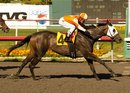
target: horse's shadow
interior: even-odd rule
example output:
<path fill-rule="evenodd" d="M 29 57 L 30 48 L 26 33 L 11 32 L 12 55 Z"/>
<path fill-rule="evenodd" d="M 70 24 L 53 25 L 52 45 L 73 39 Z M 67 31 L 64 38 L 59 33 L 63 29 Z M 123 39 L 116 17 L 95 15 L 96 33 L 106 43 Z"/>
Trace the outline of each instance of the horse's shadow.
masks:
<path fill-rule="evenodd" d="M 0 70 L 7 71 L 5 70 L 13 69 L 20 68 L 20 66 L 0 66 Z M 25 68 L 29 68 L 27 65 Z M 37 68 L 41 68 L 39 67 L 34 67 Z"/>
<path fill-rule="evenodd" d="M 3 71 L 10 69 L 15 69 L 20 67 L 18 66 L 3 66 L 5 67 L 1 66 L 0 65 L 0 70 L 4 70 Z"/>
<path fill-rule="evenodd" d="M 44 76 L 44 77 L 52 79 L 55 78 L 75 78 L 79 79 L 83 78 L 88 79 L 95 78 L 94 75 L 89 75 L 75 74 L 70 74 L 66 75 L 50 75 Z M 112 78 L 111 74 L 99 73 L 101 74 L 97 74 L 100 79 L 111 79 Z M 117 74 L 117 77 L 122 77 L 122 75 L 121 74 Z M 42 78 L 41 77 L 41 79 L 42 79 Z"/>
<path fill-rule="evenodd" d="M 86 79 L 90 79 L 95 78 L 94 75 L 89 75 L 75 74 L 63 74 L 65 75 L 61 74 L 63 75 L 38 75 L 36 76 L 37 80 L 44 79 L 49 79 L 62 78 L 73 78 L 82 79 L 82 78 Z M 108 80 L 110 79 L 115 81 L 119 81 L 117 80 L 113 78 L 112 78 L 111 74 L 101 73 L 99 74 L 97 74 L 100 79 L 102 80 L 107 79 L 105 80 L 109 79 Z M 20 77 L 19 75 L 17 79 L 22 79 L 31 78 L 31 76 L 25 75 L 20 75 Z M 5 74 L 1 75 L 0 74 L 0 78 L 5 78 L 11 75 Z M 123 75 L 121 74 L 117 74 L 117 77 L 123 77 Z M 129 75 L 128 74 L 128 76 L 129 76 Z"/>

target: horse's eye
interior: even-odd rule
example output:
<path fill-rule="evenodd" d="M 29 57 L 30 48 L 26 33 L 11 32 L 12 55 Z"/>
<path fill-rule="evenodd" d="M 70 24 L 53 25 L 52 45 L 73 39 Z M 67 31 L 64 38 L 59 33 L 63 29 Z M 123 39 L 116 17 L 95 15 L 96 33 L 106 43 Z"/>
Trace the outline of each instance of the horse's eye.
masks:
<path fill-rule="evenodd" d="M 115 31 L 117 30 L 113 29 L 113 33 L 117 32 Z"/>

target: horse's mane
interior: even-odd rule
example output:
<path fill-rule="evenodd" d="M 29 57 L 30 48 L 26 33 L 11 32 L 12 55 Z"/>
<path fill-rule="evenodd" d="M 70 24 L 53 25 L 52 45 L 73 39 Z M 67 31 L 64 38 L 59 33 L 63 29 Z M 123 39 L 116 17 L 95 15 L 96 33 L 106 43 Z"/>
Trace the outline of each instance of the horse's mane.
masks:
<path fill-rule="evenodd" d="M 87 29 L 92 29 L 97 27 L 94 25 L 89 25 L 84 27 Z"/>
<path fill-rule="evenodd" d="M 105 26 L 107 24 L 105 23 L 98 23 L 97 26 Z"/>
<path fill-rule="evenodd" d="M 79 23 L 83 28 L 88 29 L 92 29 L 97 27 L 93 25 L 86 26 L 85 24 L 79 22 Z"/>
<path fill-rule="evenodd" d="M 89 25 L 87 26 L 83 24 L 79 24 L 86 29 L 86 30 L 92 34 L 94 32 L 95 33 L 96 31 L 96 34 L 98 30 L 99 31 L 98 25 L 99 26 L 106 26 L 108 24 L 106 23 L 97 23 L 96 27 L 95 25 Z M 78 30 L 81 34 L 85 34 L 86 35 L 84 32 L 78 29 Z M 86 36 L 92 39 L 92 36 L 88 35 Z"/>

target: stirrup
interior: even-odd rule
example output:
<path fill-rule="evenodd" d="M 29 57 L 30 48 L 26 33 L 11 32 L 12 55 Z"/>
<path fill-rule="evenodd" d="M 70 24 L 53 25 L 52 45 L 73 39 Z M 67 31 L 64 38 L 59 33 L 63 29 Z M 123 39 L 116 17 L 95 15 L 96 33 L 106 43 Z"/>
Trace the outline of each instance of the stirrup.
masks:
<path fill-rule="evenodd" d="M 72 58 L 76 58 L 76 53 L 74 52 L 70 52 L 70 57 Z"/>

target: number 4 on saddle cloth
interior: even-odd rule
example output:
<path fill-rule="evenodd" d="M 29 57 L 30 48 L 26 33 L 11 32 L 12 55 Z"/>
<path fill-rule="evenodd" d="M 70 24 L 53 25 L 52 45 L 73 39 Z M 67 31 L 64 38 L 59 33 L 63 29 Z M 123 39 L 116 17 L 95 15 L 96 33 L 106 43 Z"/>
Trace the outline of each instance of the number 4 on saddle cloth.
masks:
<path fill-rule="evenodd" d="M 70 55 L 71 58 L 76 58 L 76 54 L 75 43 L 77 32 L 78 31 L 74 31 L 71 36 L 71 41 L 73 42 L 65 42 L 64 40 L 66 36 L 66 33 L 58 32 L 57 35 L 57 45 L 60 46 L 64 46 L 62 45 L 67 46 L 67 44 L 69 49 Z"/>

